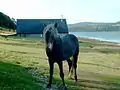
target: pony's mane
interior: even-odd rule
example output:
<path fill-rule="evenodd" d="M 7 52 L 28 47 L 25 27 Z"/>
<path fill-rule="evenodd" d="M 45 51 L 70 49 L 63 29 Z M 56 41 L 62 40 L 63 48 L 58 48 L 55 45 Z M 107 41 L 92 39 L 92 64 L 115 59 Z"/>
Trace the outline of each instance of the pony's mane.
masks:
<path fill-rule="evenodd" d="M 45 39 L 46 40 L 46 36 L 47 30 L 48 32 L 51 27 L 52 29 L 52 33 L 58 35 L 58 31 L 57 28 L 55 28 L 53 23 L 49 24 L 44 28 L 43 33 L 44 41 Z M 45 41 L 45 42 L 46 42 L 46 41 Z"/>

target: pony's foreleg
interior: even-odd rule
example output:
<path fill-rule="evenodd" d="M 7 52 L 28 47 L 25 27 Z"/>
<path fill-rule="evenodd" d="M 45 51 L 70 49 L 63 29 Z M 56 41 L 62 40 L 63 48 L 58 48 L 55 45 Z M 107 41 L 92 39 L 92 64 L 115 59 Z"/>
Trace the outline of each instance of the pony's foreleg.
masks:
<path fill-rule="evenodd" d="M 54 63 L 49 60 L 49 64 L 50 70 L 49 71 L 50 73 L 49 82 L 47 86 L 47 88 L 51 88 L 52 81 L 53 73 Z"/>
<path fill-rule="evenodd" d="M 60 76 L 62 80 L 63 84 L 64 85 L 65 85 L 64 76 L 63 69 L 63 65 L 62 61 L 60 62 L 58 62 L 60 72 Z"/>
<path fill-rule="evenodd" d="M 59 67 L 60 71 L 60 76 L 62 80 L 64 88 L 63 86 L 63 90 L 67 90 L 67 88 L 65 84 L 64 77 L 63 69 L 63 65 L 62 61 L 60 62 L 58 62 Z"/>

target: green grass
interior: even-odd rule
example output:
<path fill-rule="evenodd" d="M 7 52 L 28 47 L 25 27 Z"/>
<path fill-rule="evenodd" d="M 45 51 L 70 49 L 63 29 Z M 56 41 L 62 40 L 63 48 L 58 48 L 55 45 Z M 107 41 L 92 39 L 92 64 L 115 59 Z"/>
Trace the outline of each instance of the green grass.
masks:
<path fill-rule="evenodd" d="M 45 90 L 45 87 L 48 82 L 49 72 L 49 68 L 46 54 L 45 53 L 45 48 L 44 44 L 42 40 L 33 40 L 22 38 L 8 38 L 7 40 L 1 37 L 0 38 L 0 90 Z M 66 62 L 64 62 L 64 66 L 65 80 L 69 90 L 120 90 L 120 47 L 116 46 L 116 43 L 105 42 L 103 41 L 92 40 L 81 38 L 80 41 L 80 52 L 79 56 L 77 74 L 78 72 L 78 82 L 76 83 L 75 84 L 74 80 L 68 79 L 68 66 Z M 53 85 L 52 83 L 53 88 L 61 89 L 62 87 L 60 86 L 62 82 L 59 76 L 59 71 L 58 66 L 59 65 L 55 64 L 53 83 Z M 93 48 L 90 47 L 93 46 Z"/>
<path fill-rule="evenodd" d="M 36 89 L 39 90 L 40 87 L 35 84 L 35 80 L 32 76 L 32 75 L 28 73 L 25 69 L 26 68 L 21 67 L 21 66 L 5 62 L 0 62 L 0 90 L 32 90 Z"/>

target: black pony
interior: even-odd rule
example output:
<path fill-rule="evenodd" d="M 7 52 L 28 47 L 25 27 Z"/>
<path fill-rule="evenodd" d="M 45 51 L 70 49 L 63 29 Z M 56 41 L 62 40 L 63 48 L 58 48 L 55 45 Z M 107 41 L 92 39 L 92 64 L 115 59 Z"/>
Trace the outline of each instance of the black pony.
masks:
<path fill-rule="evenodd" d="M 65 36 L 60 36 L 58 33 L 58 23 L 53 23 L 55 24 L 50 24 L 45 27 L 43 33 L 45 41 L 46 47 L 46 55 L 47 53 L 50 68 L 50 72 L 49 83 L 47 86 L 49 88 L 51 87 L 53 74 L 54 63 L 56 62 L 59 66 L 60 72 L 60 76 L 62 80 L 64 87 L 67 89 L 65 85 L 64 76 L 63 70 L 63 66 L 62 61 L 67 60 L 69 67 L 69 69 L 70 77 L 73 72 L 73 67 L 74 69 L 74 77 L 76 82 L 77 80 L 77 71 L 76 73 L 77 63 L 79 51 L 79 43 L 77 37 L 71 34 L 63 35 Z M 69 58 L 74 57 L 71 59 Z"/>

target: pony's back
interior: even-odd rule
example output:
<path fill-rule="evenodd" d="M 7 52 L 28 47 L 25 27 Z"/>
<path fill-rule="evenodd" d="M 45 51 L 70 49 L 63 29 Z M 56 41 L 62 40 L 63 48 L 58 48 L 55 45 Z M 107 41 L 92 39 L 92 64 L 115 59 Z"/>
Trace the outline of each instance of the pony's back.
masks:
<path fill-rule="evenodd" d="M 75 50 L 79 48 L 79 43 L 77 37 L 71 34 L 68 34 L 66 35 L 62 37 L 61 36 L 62 43 L 62 47 L 63 57 L 66 59 L 71 58 L 69 57 L 74 55 L 73 54 L 77 51 Z"/>

